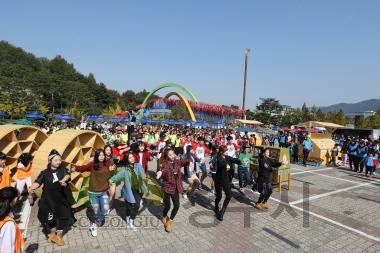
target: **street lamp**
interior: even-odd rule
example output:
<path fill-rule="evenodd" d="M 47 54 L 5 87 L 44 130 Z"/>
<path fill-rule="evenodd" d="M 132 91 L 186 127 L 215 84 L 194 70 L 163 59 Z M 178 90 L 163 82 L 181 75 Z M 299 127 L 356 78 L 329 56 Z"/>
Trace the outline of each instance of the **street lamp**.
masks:
<path fill-rule="evenodd" d="M 246 111 L 245 107 L 246 95 L 246 87 L 247 71 L 248 59 L 248 55 L 250 51 L 250 49 L 248 48 L 246 48 L 245 53 L 245 64 L 244 77 L 244 81 L 243 98 L 243 106 L 242 104 L 243 116 L 244 120 L 246 120 Z"/>

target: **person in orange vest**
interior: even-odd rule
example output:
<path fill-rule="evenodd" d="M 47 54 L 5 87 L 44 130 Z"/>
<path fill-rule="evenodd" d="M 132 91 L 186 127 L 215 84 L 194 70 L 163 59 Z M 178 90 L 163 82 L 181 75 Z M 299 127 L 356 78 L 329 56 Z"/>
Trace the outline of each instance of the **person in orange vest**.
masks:
<path fill-rule="evenodd" d="M 0 252 L 13 253 L 21 253 L 24 245 L 24 240 L 21 232 L 17 224 L 14 219 L 14 216 L 12 210 L 16 203 L 19 196 L 17 189 L 12 187 L 6 187 L 0 190 Z"/>
<path fill-rule="evenodd" d="M 10 169 L 7 165 L 6 167 L 6 154 L 5 154 L 2 152 L 0 152 L 0 189 L 11 186 L 10 185 Z"/>
<path fill-rule="evenodd" d="M 32 183 L 31 175 L 32 171 L 32 164 L 33 156 L 27 153 L 22 153 L 18 160 L 17 168 L 16 187 L 21 195 L 24 191 L 24 187 L 26 186 L 28 190 Z M 29 203 L 31 206 L 35 203 L 34 202 L 33 194 L 29 193 L 28 198 Z"/>

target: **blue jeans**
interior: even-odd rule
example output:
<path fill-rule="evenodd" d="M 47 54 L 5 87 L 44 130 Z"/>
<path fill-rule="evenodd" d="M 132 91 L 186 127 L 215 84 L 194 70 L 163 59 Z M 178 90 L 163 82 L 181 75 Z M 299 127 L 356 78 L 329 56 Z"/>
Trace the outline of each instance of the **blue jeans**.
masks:
<path fill-rule="evenodd" d="M 366 174 L 367 176 L 369 172 L 370 175 L 372 175 L 375 169 L 375 167 L 373 166 L 366 166 Z"/>
<path fill-rule="evenodd" d="M 93 192 L 89 192 L 89 198 L 94 214 L 94 219 L 95 223 L 99 226 L 102 224 L 105 219 L 105 217 L 108 213 L 110 209 L 110 204 L 109 195 L 108 191 L 104 191 L 104 192 L 97 193 Z"/>
<path fill-rule="evenodd" d="M 250 182 L 249 168 L 247 168 L 239 166 L 238 170 L 239 180 L 239 184 L 240 188 L 246 187 Z"/>
<path fill-rule="evenodd" d="M 203 173 L 207 174 L 207 170 L 206 165 L 203 161 L 203 163 L 199 162 L 201 163 L 196 163 L 196 173 Z"/>

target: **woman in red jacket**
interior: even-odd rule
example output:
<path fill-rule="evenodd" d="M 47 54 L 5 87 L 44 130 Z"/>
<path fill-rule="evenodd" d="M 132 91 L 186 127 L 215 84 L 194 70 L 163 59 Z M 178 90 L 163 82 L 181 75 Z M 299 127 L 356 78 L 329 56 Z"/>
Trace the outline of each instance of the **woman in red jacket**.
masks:
<path fill-rule="evenodd" d="M 181 168 L 189 164 L 189 161 L 186 159 L 175 159 L 176 157 L 174 151 L 171 149 L 166 149 L 163 156 L 168 158 L 162 162 L 162 171 L 157 172 L 157 178 L 162 177 L 163 181 L 163 190 L 165 194 L 164 201 L 165 206 L 163 211 L 163 215 L 162 222 L 164 223 L 165 229 L 169 234 L 172 231 L 173 221 L 178 211 L 180 202 L 179 201 L 179 194 L 183 193 L 182 175 Z M 167 216 L 171 206 L 170 199 L 172 200 L 174 206 L 170 216 L 170 218 Z"/>
<path fill-rule="evenodd" d="M 146 176 L 149 177 L 148 162 L 153 160 L 153 158 L 151 155 L 150 151 L 148 151 L 146 145 L 143 141 L 139 141 L 138 144 L 138 150 L 135 151 L 138 151 L 134 153 L 134 155 L 136 163 L 137 163 L 141 164 L 144 169 Z"/>

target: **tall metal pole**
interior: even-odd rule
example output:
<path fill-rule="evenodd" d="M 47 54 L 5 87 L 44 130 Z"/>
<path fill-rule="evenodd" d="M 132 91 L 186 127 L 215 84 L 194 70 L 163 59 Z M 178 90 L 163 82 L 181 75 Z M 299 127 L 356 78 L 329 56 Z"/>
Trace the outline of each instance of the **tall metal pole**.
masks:
<path fill-rule="evenodd" d="M 250 49 L 248 48 L 246 48 L 245 53 L 245 64 L 244 77 L 244 81 L 243 98 L 243 106 L 242 104 L 243 116 L 244 120 L 246 120 L 246 109 L 245 105 L 246 97 L 246 87 L 247 71 L 248 59 L 248 55 L 250 51 Z"/>

